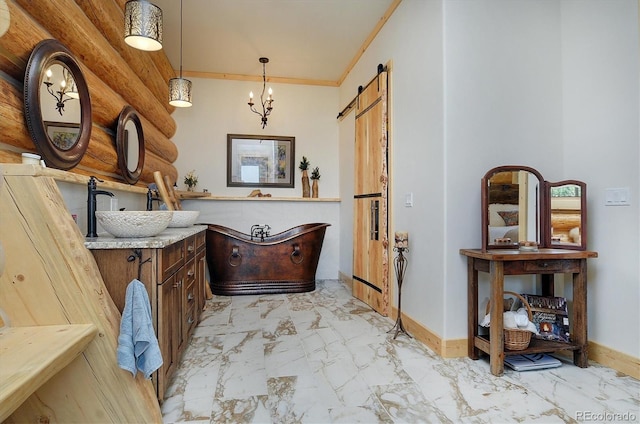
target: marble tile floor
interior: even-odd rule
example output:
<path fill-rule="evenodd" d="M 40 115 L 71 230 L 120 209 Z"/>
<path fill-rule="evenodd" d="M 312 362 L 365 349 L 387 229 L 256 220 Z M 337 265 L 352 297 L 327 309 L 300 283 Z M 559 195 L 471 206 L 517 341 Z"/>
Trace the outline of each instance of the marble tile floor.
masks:
<path fill-rule="evenodd" d="M 529 423 L 594 422 L 638 422 L 640 418 L 640 381 L 594 363 L 587 369 L 581 369 L 568 362 L 555 369 L 519 373 L 508 369 L 501 378 L 490 375 L 488 359 L 474 361 L 467 358 L 443 359 L 421 343 L 400 334 L 395 341 L 388 332 L 395 322 L 379 315 L 351 296 L 347 287 L 337 280 L 319 281 L 314 292 L 301 294 L 217 297 L 207 302 L 207 307 L 167 391 L 162 407 L 163 419 L 167 423 L 480 423 L 525 422 Z"/>

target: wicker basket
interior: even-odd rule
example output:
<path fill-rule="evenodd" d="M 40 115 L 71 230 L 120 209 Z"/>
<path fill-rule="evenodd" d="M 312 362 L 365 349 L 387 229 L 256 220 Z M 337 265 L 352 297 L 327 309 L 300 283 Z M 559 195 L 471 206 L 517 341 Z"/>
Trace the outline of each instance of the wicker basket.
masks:
<path fill-rule="evenodd" d="M 531 331 L 518 329 L 510 329 L 504 328 L 504 347 L 508 350 L 517 351 L 526 349 L 529 345 L 532 335 Z M 527 309 L 529 321 L 532 321 L 532 312 L 529 303 L 520 295 L 514 292 L 508 291 L 504 291 L 504 293 L 517 297 Z M 488 302 L 486 309 L 486 314 L 490 313 L 490 302 Z"/>

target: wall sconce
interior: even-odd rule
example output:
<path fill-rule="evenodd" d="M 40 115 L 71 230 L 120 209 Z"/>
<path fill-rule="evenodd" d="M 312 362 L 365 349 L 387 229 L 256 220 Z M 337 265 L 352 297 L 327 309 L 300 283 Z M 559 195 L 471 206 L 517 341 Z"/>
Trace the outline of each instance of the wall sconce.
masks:
<path fill-rule="evenodd" d="M 180 7 L 180 78 L 173 78 L 169 80 L 169 104 L 176 107 L 192 107 L 192 93 L 191 91 L 192 85 L 191 81 L 183 78 L 182 75 L 182 29 L 183 25 L 182 8 L 182 0 L 181 0 Z"/>
<path fill-rule="evenodd" d="M 248 105 L 249 105 L 251 111 L 261 116 L 262 126 L 263 130 L 267 124 L 267 116 L 269 116 L 273 108 L 272 105 L 273 100 L 272 95 L 272 90 L 273 89 L 269 88 L 268 93 L 268 98 L 264 101 L 264 97 L 266 85 L 266 65 L 269 61 L 269 59 L 265 57 L 261 57 L 259 60 L 263 67 L 263 89 L 260 97 L 260 101 L 262 106 L 262 112 L 260 112 L 254 108 L 253 97 L 253 92 L 250 92 Z"/>
<path fill-rule="evenodd" d="M 162 49 L 162 29 L 163 25 L 162 16 L 162 10 L 155 5 L 145 0 L 128 0 L 125 6 L 124 41 L 132 47 L 146 51 L 156 51 Z"/>
<path fill-rule="evenodd" d="M 42 82 L 47 87 L 47 91 L 56 99 L 56 109 L 62 117 L 64 110 L 65 102 L 74 99 L 79 99 L 79 95 L 77 91 L 76 85 L 72 75 L 64 66 L 62 69 L 63 79 L 60 81 L 59 90 L 54 92 L 52 88 L 50 88 L 55 84 L 50 81 L 53 74 L 51 69 L 47 69 L 46 74 L 46 80 Z"/>

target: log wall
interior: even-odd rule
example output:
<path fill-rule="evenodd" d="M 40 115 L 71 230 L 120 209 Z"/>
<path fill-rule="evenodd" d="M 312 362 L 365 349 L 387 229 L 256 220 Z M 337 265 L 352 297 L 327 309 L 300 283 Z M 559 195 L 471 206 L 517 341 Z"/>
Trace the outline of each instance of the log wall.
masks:
<path fill-rule="evenodd" d="M 0 39 L 0 162 L 17 162 L 21 160 L 19 152 L 37 150 L 28 132 L 24 115 L 23 86 L 26 65 L 32 50 L 41 40 L 54 38 L 66 45 L 79 62 L 86 79 L 92 102 L 92 134 L 87 152 L 78 166 L 70 171 L 83 174 L 90 173 L 108 180 L 123 181 L 117 166 L 115 136 L 118 115 L 125 105 L 133 106 L 141 118 L 145 139 L 145 164 L 139 184 L 153 182 L 153 171 L 160 171 L 175 181 L 178 173 L 173 164 L 178 154 L 177 148 L 171 140 L 176 130 L 175 120 L 171 116 L 174 108 L 168 104 L 168 80 L 176 75 L 163 50 L 156 52 L 146 52 L 131 48 L 122 40 L 125 0 L 51 0 L 35 2 L 31 0 L 7 0 L 11 26 Z"/>

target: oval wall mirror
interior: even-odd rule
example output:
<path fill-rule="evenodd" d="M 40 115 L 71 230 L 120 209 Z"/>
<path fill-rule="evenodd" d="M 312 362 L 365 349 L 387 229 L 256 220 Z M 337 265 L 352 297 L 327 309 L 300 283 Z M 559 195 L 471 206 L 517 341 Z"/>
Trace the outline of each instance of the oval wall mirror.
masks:
<path fill-rule="evenodd" d="M 542 241 L 541 225 L 544 220 L 542 213 L 543 203 L 541 195 L 543 179 L 540 173 L 533 168 L 522 166 L 502 166 L 489 170 L 482 179 L 482 249 L 502 249 L 519 248 L 519 241 L 534 241 L 540 245 Z"/>
<path fill-rule="evenodd" d="M 587 217 L 586 210 L 586 183 L 579 181 L 571 180 L 556 182 L 545 182 L 544 191 L 547 198 L 546 217 L 547 224 L 546 229 L 547 233 L 546 238 L 551 242 L 549 247 L 578 250 L 586 250 L 586 223 Z"/>
<path fill-rule="evenodd" d="M 145 157 L 144 136 L 141 121 L 137 113 L 133 107 L 128 105 L 124 107 L 119 115 L 116 133 L 116 145 L 118 161 L 118 165 L 124 179 L 130 184 L 136 184 L 142 172 Z"/>
<path fill-rule="evenodd" d="M 57 40 L 50 39 L 39 42 L 32 52 L 27 64 L 24 83 L 24 106 L 26 123 L 37 150 L 48 166 L 65 170 L 71 169 L 79 163 L 87 149 L 92 128 L 90 96 L 86 82 L 78 63 L 68 49 Z"/>

